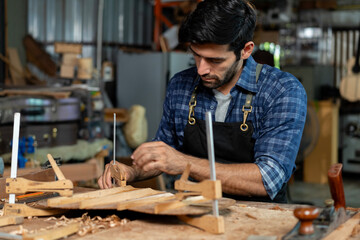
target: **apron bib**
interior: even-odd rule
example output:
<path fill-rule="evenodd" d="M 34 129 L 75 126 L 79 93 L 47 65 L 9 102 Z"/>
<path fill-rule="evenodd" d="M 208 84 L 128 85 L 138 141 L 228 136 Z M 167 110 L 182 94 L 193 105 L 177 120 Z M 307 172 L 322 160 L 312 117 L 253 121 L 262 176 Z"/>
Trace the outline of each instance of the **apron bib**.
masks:
<path fill-rule="evenodd" d="M 252 123 L 246 121 L 249 113 L 251 113 L 252 108 L 251 104 L 252 98 L 251 94 L 247 96 L 245 105 L 243 106 L 244 118 L 243 122 L 228 123 L 220 122 L 214 122 L 213 125 L 214 147 L 215 151 L 215 160 L 216 162 L 228 164 L 233 163 L 254 163 L 254 148 L 255 140 L 252 136 L 254 131 Z M 204 120 L 196 119 L 194 116 L 194 108 L 196 105 L 196 94 L 197 88 L 195 88 L 189 104 L 190 108 L 189 115 L 189 120 L 184 130 L 184 138 L 182 151 L 187 154 L 201 158 L 208 158 L 207 149 L 206 127 Z M 287 203 L 286 192 L 286 182 L 273 200 L 268 197 L 249 197 L 236 195 L 232 195 L 223 193 L 223 197 L 229 197 L 238 200 L 246 200 L 268 202 Z M 259 76 L 262 65 L 258 64 L 256 73 L 256 82 Z"/>

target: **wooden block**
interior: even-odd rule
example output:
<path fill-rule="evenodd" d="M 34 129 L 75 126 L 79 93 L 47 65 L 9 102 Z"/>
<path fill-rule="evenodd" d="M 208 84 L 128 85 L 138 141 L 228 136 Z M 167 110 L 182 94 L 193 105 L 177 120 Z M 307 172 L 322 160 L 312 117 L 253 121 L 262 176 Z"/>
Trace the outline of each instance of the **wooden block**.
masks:
<path fill-rule="evenodd" d="M 74 78 L 75 69 L 74 66 L 70 65 L 61 65 L 60 70 L 60 77 L 65 78 L 70 78 L 70 79 Z"/>
<path fill-rule="evenodd" d="M 63 53 L 62 56 L 62 64 L 65 65 L 77 66 L 78 64 L 78 54 L 74 53 Z"/>
<path fill-rule="evenodd" d="M 64 213 L 65 211 L 61 209 L 41 209 L 30 207 L 24 204 L 5 204 L 3 209 L 4 213 L 4 216 L 24 216 L 22 217 L 31 216 L 49 216 Z"/>
<path fill-rule="evenodd" d="M 68 53 L 81 54 L 82 52 L 82 46 L 81 44 L 67 43 L 59 42 L 55 42 L 54 46 L 55 48 L 55 52 L 58 53 Z"/>
<path fill-rule="evenodd" d="M 80 223 L 70 223 L 70 224 L 52 229 L 50 230 L 43 231 L 39 231 L 35 233 L 29 234 L 24 234 L 23 239 L 24 240 L 49 240 L 66 238 L 66 237 L 79 231 L 80 227 Z"/>
<path fill-rule="evenodd" d="M 197 227 L 211 233 L 216 234 L 223 234 L 225 231 L 225 226 L 224 219 L 222 216 L 216 217 L 212 215 L 206 215 L 199 217 L 187 217 L 186 215 L 182 215 L 177 217 L 180 219 L 190 225 Z"/>
<path fill-rule="evenodd" d="M 210 199 L 218 199 L 222 197 L 221 182 L 220 180 L 213 181 L 211 180 L 205 180 L 199 183 L 190 182 L 190 181 L 177 180 L 176 182 L 175 180 L 175 189 L 179 191 L 191 191 L 198 192 L 204 197 Z"/>
<path fill-rule="evenodd" d="M 0 219 L 0 224 L 1 228 L 2 226 L 22 224 L 24 219 L 24 217 L 22 216 L 1 216 Z"/>

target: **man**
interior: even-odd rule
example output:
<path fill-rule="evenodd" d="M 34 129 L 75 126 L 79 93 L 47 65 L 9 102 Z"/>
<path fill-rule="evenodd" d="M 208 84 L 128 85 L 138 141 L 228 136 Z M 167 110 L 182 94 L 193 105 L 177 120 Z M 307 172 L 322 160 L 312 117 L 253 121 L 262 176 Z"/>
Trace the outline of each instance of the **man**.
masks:
<path fill-rule="evenodd" d="M 163 172 L 172 175 L 179 175 L 184 171 L 188 163 L 192 163 L 190 177 L 198 182 L 211 177 L 207 158 L 205 124 L 205 112 L 210 111 L 215 122 L 213 126 L 217 177 L 221 182 L 224 195 L 239 199 L 246 199 L 260 201 L 286 202 L 286 184 L 295 169 L 295 161 L 301 138 L 306 116 L 307 97 L 304 88 L 294 76 L 267 65 L 258 65 L 251 56 L 254 46 L 252 39 L 256 23 L 256 14 L 254 9 L 246 0 L 206 0 L 199 3 L 196 10 L 190 14 L 181 26 L 179 32 L 179 42 L 189 44 L 189 49 L 195 59 L 196 67 L 180 72 L 173 77 L 168 87 L 161 122 L 154 141 L 140 145 L 132 154 L 133 166 L 122 166 L 129 182 L 154 176 Z M 110 170 L 106 165 L 106 170 L 98 182 L 101 188 L 111 188 Z"/>

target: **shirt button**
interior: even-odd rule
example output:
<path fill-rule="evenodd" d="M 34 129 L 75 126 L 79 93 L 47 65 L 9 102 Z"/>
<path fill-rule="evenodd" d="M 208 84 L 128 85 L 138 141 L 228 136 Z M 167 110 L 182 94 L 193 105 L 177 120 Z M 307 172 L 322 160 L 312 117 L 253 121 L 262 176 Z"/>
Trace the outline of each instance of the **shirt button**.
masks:
<path fill-rule="evenodd" d="M 210 109 L 213 110 L 214 108 L 214 106 L 210 106 Z"/>

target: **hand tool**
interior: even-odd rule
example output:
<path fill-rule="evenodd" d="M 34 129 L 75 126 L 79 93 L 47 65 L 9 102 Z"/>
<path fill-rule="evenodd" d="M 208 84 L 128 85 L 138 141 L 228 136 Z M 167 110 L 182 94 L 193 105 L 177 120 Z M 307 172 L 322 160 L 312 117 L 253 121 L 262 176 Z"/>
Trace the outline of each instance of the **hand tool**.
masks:
<path fill-rule="evenodd" d="M 326 236 L 354 215 L 354 212 L 346 211 L 345 206 L 345 197 L 341 172 L 342 170 L 342 164 L 333 164 L 328 171 L 328 180 L 331 193 L 333 199 L 327 200 L 325 202 L 326 207 L 321 210 L 315 207 L 298 208 L 294 210 L 294 215 L 300 220 L 291 231 L 282 238 L 284 240 L 299 240 L 303 239 L 310 240 L 320 239 Z"/>

